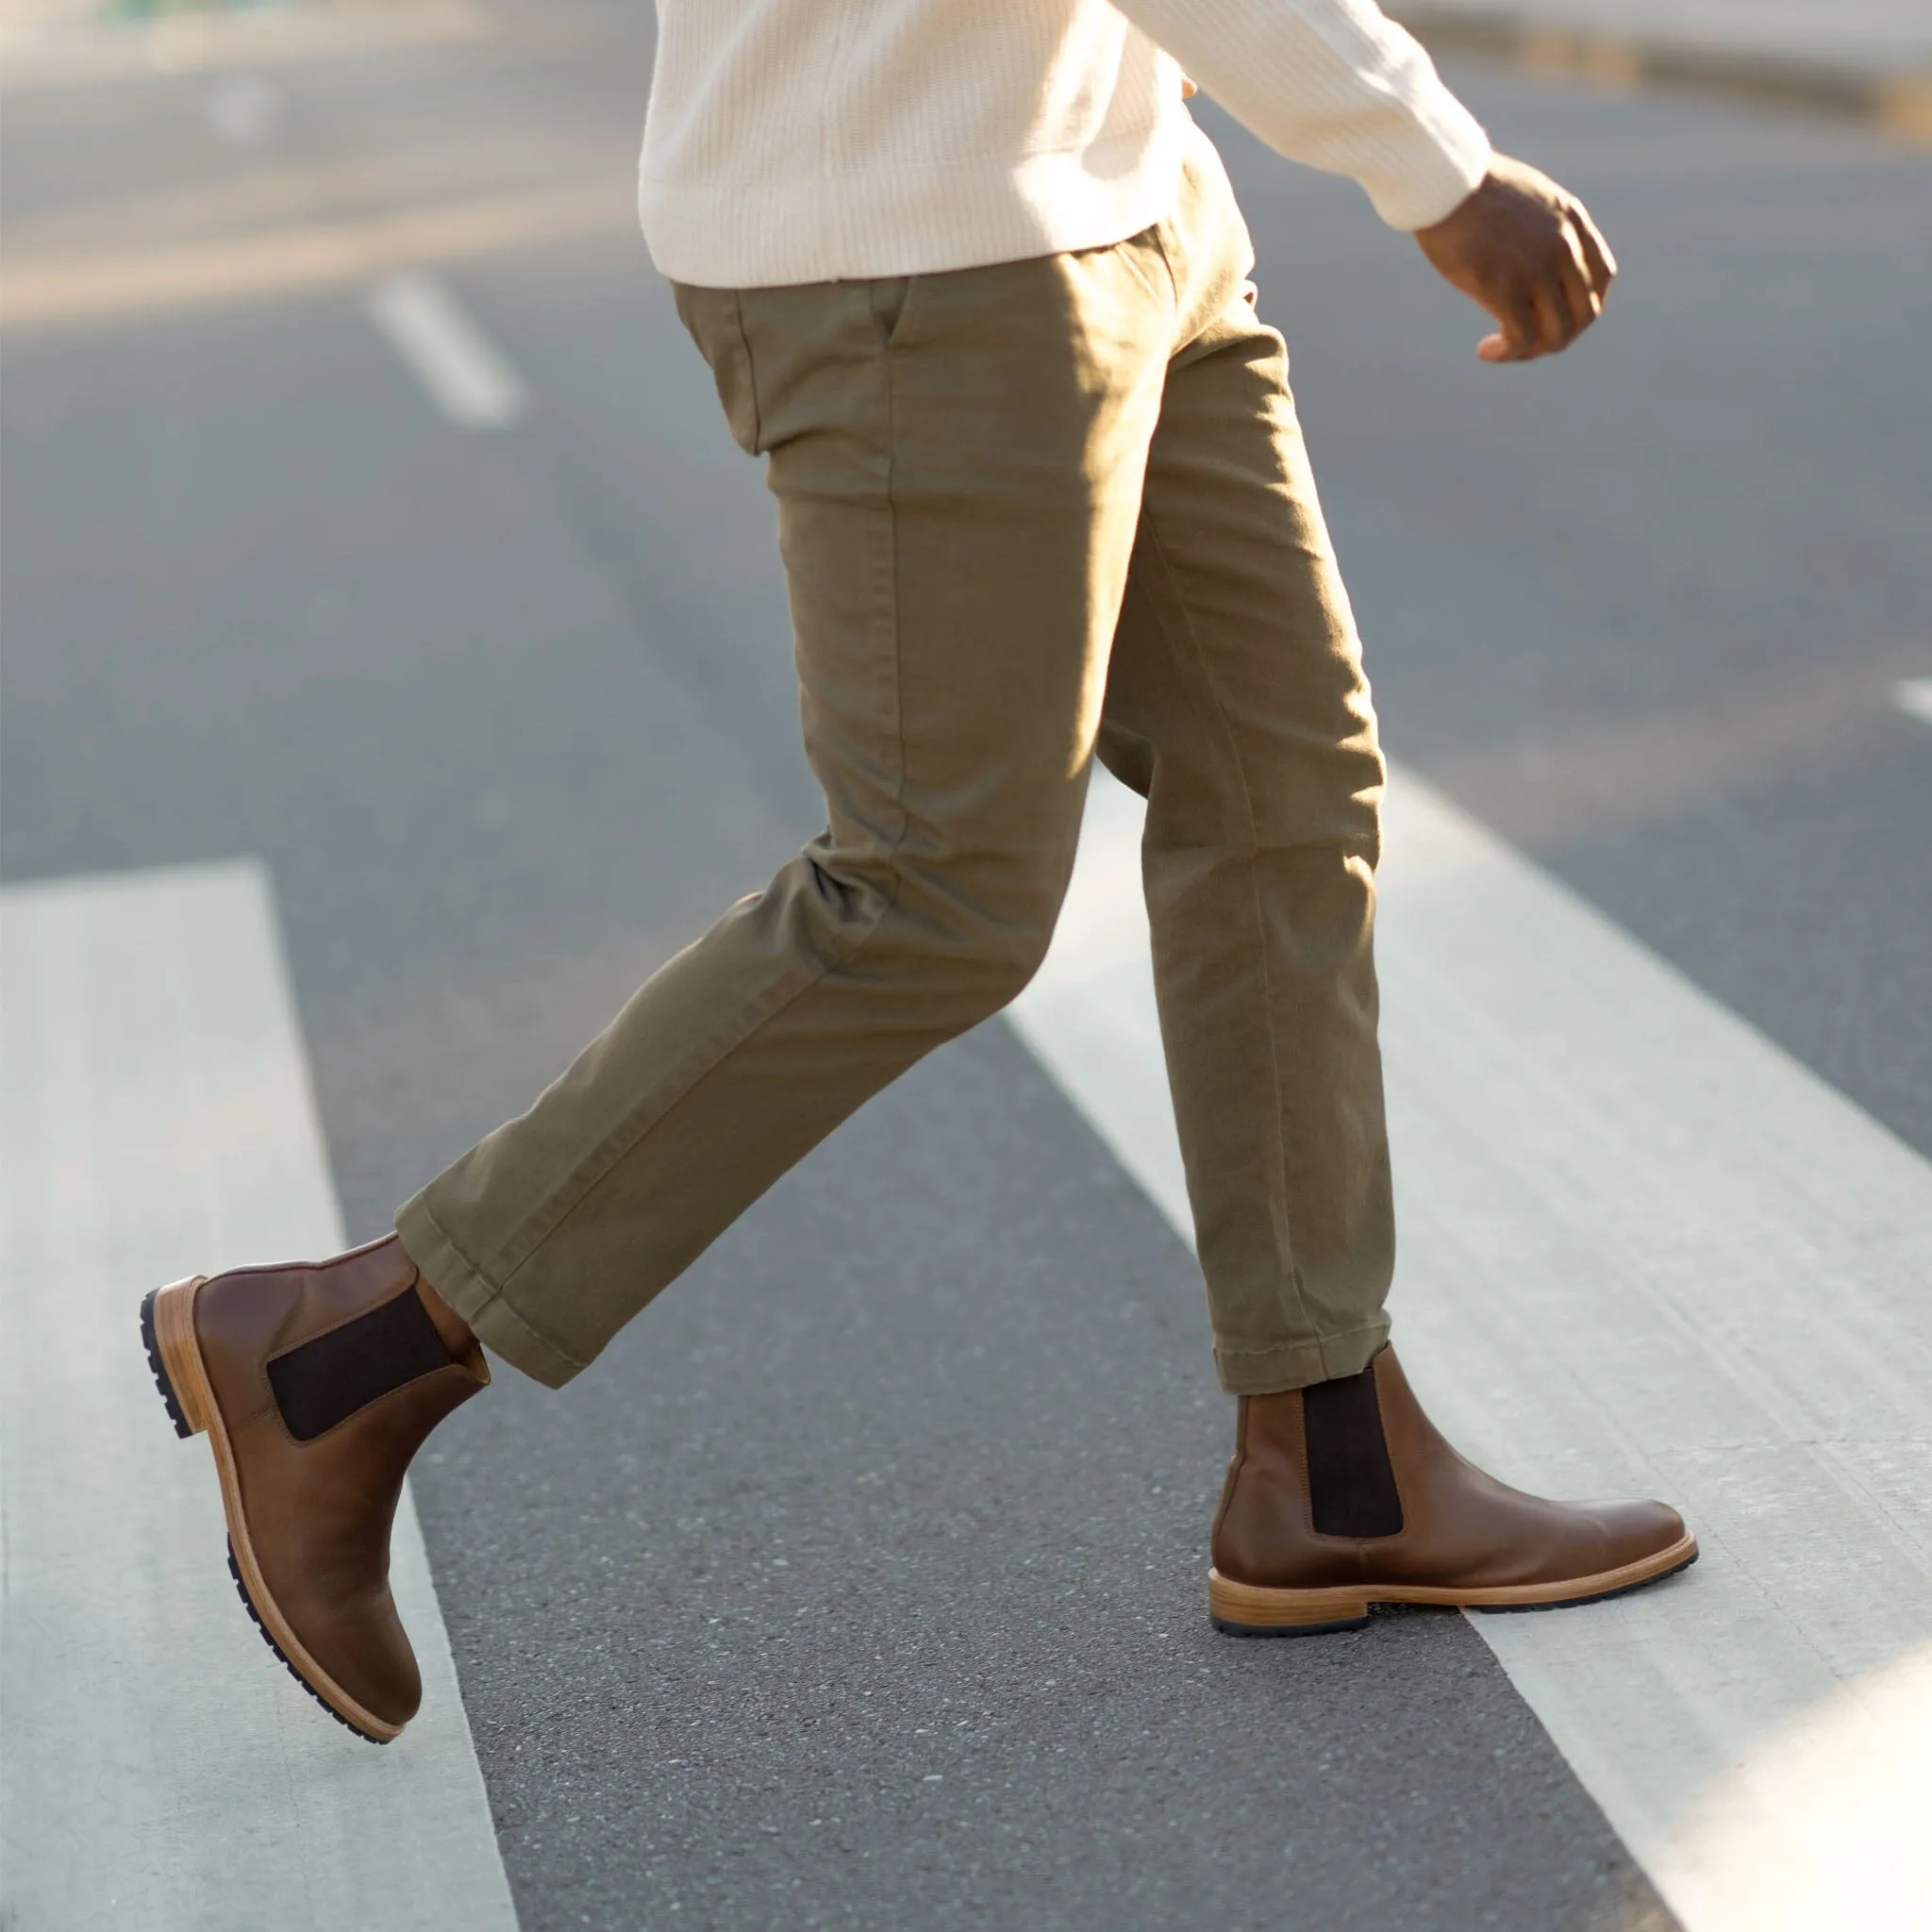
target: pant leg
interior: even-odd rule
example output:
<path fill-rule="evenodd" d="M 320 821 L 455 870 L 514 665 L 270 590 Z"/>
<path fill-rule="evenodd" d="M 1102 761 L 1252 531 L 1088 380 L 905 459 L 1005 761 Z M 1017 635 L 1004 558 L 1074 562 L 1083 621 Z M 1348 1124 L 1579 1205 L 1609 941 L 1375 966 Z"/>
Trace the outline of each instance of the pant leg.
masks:
<path fill-rule="evenodd" d="M 735 435 L 768 460 L 791 603 L 807 751 L 827 799 L 828 828 L 768 885 L 657 974 L 529 1112 L 493 1133 L 399 1211 L 398 1231 L 424 1274 L 495 1351 L 542 1381 L 561 1385 L 776 1178 L 858 1106 L 928 1050 L 991 1013 L 1018 991 L 1042 955 L 1067 878 L 1176 308 L 1159 246 L 1146 236 L 1114 248 L 905 280 L 740 291 L 681 290 L 680 307 L 714 372 Z"/>
<path fill-rule="evenodd" d="M 1100 756 L 1149 801 L 1143 861 L 1162 1031 L 1222 1380 L 1232 1392 L 1264 1393 L 1358 1371 L 1385 1340 L 1394 1242 L 1371 946 L 1383 768 L 1356 631 L 1323 521 L 1290 391 L 1283 341 L 1255 318 L 1252 287 L 1213 285 L 1204 264 L 1177 263 L 1210 289 L 1211 316 L 1173 362 L 1147 467 L 1143 505 L 1108 691 Z M 1205 212 L 1180 247 L 1206 237 Z"/>

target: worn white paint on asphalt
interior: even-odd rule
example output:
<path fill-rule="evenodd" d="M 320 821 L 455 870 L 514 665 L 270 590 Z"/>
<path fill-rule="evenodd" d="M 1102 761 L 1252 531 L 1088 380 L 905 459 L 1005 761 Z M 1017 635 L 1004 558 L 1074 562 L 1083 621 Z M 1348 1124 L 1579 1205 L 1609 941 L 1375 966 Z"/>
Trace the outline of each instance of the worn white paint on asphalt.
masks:
<path fill-rule="evenodd" d="M 1894 687 L 1894 699 L 1900 708 L 1932 725 L 1932 675 L 1903 680 Z"/>
<path fill-rule="evenodd" d="M 1680 1577 L 1612 1604 L 1472 1621 L 1690 1932 L 1796 1932 L 1827 1924 L 1890 1932 L 1932 1925 L 1932 1840 L 1922 1816 L 1932 1779 L 1932 1165 L 1413 776 L 1391 786 L 1380 940 L 1385 1047 L 1402 1238 L 1395 1335 L 1424 1400 L 1463 1449 L 1510 1481 L 1561 1496 L 1663 1495 L 1679 1505 L 1702 1539 L 1703 1561 Z M 1012 1013 L 1021 1035 L 1184 1236 L 1190 1223 L 1159 1048 L 1139 878 L 1140 802 L 1103 775 L 1095 784 L 1068 908 L 1044 970 Z"/>
<path fill-rule="evenodd" d="M 395 1594 L 424 1666 L 425 1710 L 399 1741 L 378 1749 L 334 1724 L 291 1678 L 248 1621 L 225 1571 L 223 1518 L 207 1439 L 177 1441 L 149 1376 L 137 1320 L 145 1290 L 196 1271 L 338 1251 L 342 1234 L 264 873 L 241 863 L 7 888 L 0 903 L 0 1922 L 25 1932 L 131 1925 L 152 1932 L 513 1932 L 515 1920 L 419 1527 L 407 1495 L 395 1530 Z"/>
<path fill-rule="evenodd" d="M 450 421 L 461 427 L 478 430 L 506 428 L 521 419 L 527 406 L 527 391 L 520 377 L 441 278 L 425 271 L 408 270 L 387 275 L 370 291 L 366 306 L 373 321 Z"/>
<path fill-rule="evenodd" d="M 222 139 L 239 146 L 258 146 L 268 142 L 281 128 L 289 106 L 284 89 L 261 74 L 246 70 L 223 76 L 208 90 L 205 106 L 211 127 Z"/>

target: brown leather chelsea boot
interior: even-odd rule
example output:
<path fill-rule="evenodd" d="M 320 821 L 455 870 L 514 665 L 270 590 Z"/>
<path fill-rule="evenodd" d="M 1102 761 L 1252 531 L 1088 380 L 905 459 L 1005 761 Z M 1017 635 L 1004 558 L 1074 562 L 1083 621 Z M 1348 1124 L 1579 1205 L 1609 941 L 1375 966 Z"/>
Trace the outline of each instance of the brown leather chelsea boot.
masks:
<path fill-rule="evenodd" d="M 421 1704 L 421 1675 L 389 1589 L 390 1534 L 407 1467 L 433 1427 L 491 1380 L 480 1347 L 443 1308 L 441 1326 L 418 1293 L 418 1273 L 393 1235 L 328 1261 L 246 1270 L 184 1281 L 151 1293 L 142 1305 L 142 1336 L 160 1392 L 181 1437 L 207 1431 L 212 1443 L 228 1531 L 230 1569 L 258 1628 L 293 1674 L 339 1719 L 368 1740 L 385 1743 L 398 1735 Z"/>
<path fill-rule="evenodd" d="M 1240 1398 L 1237 1441 L 1213 1529 L 1208 1607 L 1218 1628 L 1239 1635 L 1297 1635 L 1360 1626 L 1374 1603 L 1444 1605 L 1493 1610 L 1550 1607 L 1597 1600 L 1657 1580 L 1694 1562 L 1698 1547 L 1676 1512 L 1659 1502 L 1566 1505 L 1529 1496 L 1493 1480 L 1458 1455 L 1424 1416 L 1391 1351 L 1385 1348 L 1361 1374 L 1290 1392 Z"/>

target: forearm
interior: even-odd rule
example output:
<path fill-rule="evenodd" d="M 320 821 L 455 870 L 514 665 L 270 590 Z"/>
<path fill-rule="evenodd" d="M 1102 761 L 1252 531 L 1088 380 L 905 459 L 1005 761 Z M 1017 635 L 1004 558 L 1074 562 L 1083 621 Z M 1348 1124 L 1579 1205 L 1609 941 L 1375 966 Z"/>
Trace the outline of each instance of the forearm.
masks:
<path fill-rule="evenodd" d="M 1441 220 L 1482 181 L 1491 149 L 1481 127 L 1438 77 L 1426 53 L 1369 0 L 1115 0 L 1121 10 L 1176 59 L 1204 91 L 1278 153 L 1317 169 L 1349 176 L 1362 185 L 1383 220 L 1399 228 L 1415 229 Z"/>

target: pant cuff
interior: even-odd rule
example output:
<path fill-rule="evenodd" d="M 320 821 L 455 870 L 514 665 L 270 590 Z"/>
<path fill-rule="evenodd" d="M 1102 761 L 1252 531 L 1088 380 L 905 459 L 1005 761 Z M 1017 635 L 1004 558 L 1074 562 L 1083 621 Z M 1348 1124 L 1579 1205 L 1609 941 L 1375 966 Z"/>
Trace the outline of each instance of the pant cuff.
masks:
<path fill-rule="evenodd" d="M 1224 1391 L 1240 1396 L 1284 1392 L 1361 1372 L 1386 1343 L 1391 1326 L 1385 1315 L 1370 1324 L 1337 1335 L 1259 1351 L 1215 1346 L 1215 1366 Z"/>
<path fill-rule="evenodd" d="M 513 1307 L 502 1290 L 486 1278 L 451 1240 L 418 1194 L 396 1211 L 395 1227 L 405 1252 L 438 1295 L 467 1323 L 484 1346 L 514 1368 L 549 1388 L 559 1389 L 586 1367 L 536 1329 Z"/>

